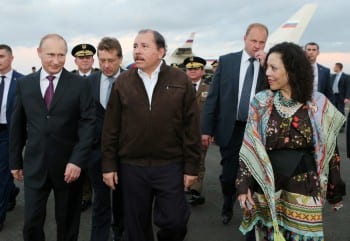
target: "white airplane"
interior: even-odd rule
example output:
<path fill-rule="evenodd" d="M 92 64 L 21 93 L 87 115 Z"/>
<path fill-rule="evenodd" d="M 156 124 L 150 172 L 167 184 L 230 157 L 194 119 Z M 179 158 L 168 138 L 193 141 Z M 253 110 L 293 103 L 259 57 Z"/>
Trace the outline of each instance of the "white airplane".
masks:
<path fill-rule="evenodd" d="M 277 43 L 285 41 L 293 42 L 298 43 L 300 39 L 311 19 L 317 7 L 317 4 L 305 4 L 292 16 L 285 22 L 274 32 L 269 36 L 266 45 L 266 50 Z M 192 51 L 192 46 L 194 39 L 195 34 L 194 31 L 181 47 L 175 49 L 170 56 L 166 58 L 167 63 L 172 64 L 180 65 L 185 58 L 196 55 Z M 215 59 L 207 59 L 207 66 L 211 64 Z"/>

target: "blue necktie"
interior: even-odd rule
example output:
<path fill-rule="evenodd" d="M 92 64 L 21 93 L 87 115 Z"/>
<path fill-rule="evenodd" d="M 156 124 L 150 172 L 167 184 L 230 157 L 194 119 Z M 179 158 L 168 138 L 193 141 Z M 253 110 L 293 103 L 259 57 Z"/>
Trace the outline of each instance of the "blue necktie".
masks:
<path fill-rule="evenodd" d="M 107 106 L 109 99 L 113 83 L 114 83 L 114 77 L 108 77 L 109 84 L 108 87 L 106 94 L 105 106 L 107 107 Z"/>
<path fill-rule="evenodd" d="M 0 91 L 0 110 L 1 112 L 2 103 L 4 88 L 5 83 L 4 83 L 6 76 L 1 76 Z"/>
<path fill-rule="evenodd" d="M 251 90 L 253 81 L 254 73 L 254 62 L 255 58 L 249 58 L 249 63 L 250 61 L 244 80 L 243 87 L 242 89 L 240 102 L 238 110 L 238 120 L 241 121 L 246 121 L 248 116 L 248 112 L 250 99 Z"/>

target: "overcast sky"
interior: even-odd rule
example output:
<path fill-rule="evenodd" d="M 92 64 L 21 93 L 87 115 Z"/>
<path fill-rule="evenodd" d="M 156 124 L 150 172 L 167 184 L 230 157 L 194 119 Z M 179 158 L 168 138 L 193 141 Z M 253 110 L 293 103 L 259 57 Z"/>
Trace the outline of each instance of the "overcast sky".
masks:
<path fill-rule="evenodd" d="M 318 7 L 299 44 L 303 44 L 309 41 L 319 42 L 322 52 L 350 52 L 350 13 L 350 0 L 320 0 L 316 1 L 298 0 L 217 0 L 213 1 L 185 0 L 91 0 L 2 0 L 0 9 L 1 23 L 0 34 L 1 42 L 8 44 L 13 48 L 15 59 L 13 64 L 14 68 L 24 73 L 29 73 L 32 65 L 40 67 L 40 62 L 37 56 L 36 51 L 40 38 L 44 35 L 50 33 L 57 33 L 63 36 L 68 42 L 69 53 L 67 57 L 66 68 L 70 70 L 75 67 L 70 51 L 75 44 L 82 42 L 87 42 L 96 45 L 103 36 L 117 37 L 121 42 L 124 53 L 124 66 L 132 62 L 131 51 L 134 38 L 139 30 L 145 28 L 155 29 L 162 33 L 167 41 L 169 53 L 186 40 L 191 32 L 196 32 L 193 48 L 194 53 L 199 56 L 216 58 L 220 55 L 241 49 L 243 36 L 248 23 L 257 22 L 264 23 L 273 32 L 303 5 L 307 3 L 317 3 Z M 95 67 L 99 66 L 95 56 Z"/>

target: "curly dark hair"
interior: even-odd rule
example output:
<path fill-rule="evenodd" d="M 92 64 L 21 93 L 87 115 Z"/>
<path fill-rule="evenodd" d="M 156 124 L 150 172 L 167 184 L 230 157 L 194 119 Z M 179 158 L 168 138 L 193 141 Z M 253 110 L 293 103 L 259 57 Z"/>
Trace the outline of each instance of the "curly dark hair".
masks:
<path fill-rule="evenodd" d="M 267 60 L 271 53 L 277 53 L 281 54 L 281 58 L 284 66 L 286 70 L 288 76 L 288 80 L 291 87 L 291 98 L 301 103 L 305 103 L 310 100 L 312 95 L 313 89 L 313 83 L 314 79 L 313 68 L 311 64 L 307 58 L 301 46 L 294 43 L 288 42 L 284 42 L 277 44 L 270 49 L 266 57 Z"/>

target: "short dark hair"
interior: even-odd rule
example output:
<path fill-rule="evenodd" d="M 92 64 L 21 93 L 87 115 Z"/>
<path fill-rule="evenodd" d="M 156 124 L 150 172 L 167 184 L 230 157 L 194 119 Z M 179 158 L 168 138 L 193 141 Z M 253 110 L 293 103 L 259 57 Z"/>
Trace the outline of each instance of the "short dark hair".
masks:
<path fill-rule="evenodd" d="M 305 50 L 307 46 L 311 45 L 312 46 L 316 46 L 318 51 L 320 49 L 318 44 L 315 42 L 307 42 L 309 43 L 305 44 Z"/>
<path fill-rule="evenodd" d="M 4 49 L 5 50 L 9 53 L 10 53 L 11 56 L 12 54 L 12 50 L 10 46 L 6 44 L 0 44 L 0 49 Z"/>
<path fill-rule="evenodd" d="M 343 64 L 339 62 L 338 61 L 335 65 L 339 67 L 340 70 L 344 69 L 343 68 Z"/>
<path fill-rule="evenodd" d="M 115 49 L 117 52 L 117 56 L 119 57 L 123 57 L 122 50 L 121 46 L 119 42 L 116 38 L 110 37 L 105 37 L 103 38 L 102 38 L 97 47 L 98 50 L 103 50 L 110 51 Z M 98 53 L 97 54 L 98 56 Z"/>
<path fill-rule="evenodd" d="M 158 31 L 150 29 L 143 29 L 139 31 L 138 34 L 152 33 L 154 37 L 154 39 L 158 49 L 163 48 L 165 50 L 163 58 L 164 57 L 165 57 L 167 49 L 165 38 L 161 35 Z"/>
<path fill-rule="evenodd" d="M 291 97 L 292 99 L 301 103 L 305 103 L 310 100 L 312 95 L 313 89 L 313 83 L 314 79 L 313 68 L 311 64 L 305 54 L 304 50 L 299 45 L 289 42 L 284 42 L 276 45 L 271 48 L 268 53 L 266 58 L 268 58 L 271 53 L 277 53 L 281 54 L 281 59 L 286 70 L 290 87 L 291 87 Z"/>

